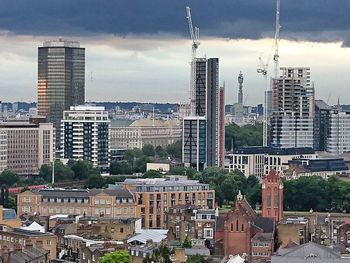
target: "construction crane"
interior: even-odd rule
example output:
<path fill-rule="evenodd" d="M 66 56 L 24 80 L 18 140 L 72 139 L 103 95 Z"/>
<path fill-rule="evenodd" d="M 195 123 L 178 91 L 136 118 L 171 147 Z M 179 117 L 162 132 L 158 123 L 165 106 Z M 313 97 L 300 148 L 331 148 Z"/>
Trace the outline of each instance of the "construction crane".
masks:
<path fill-rule="evenodd" d="M 271 88 L 272 82 L 271 82 L 269 90 L 268 87 L 267 80 L 269 61 L 270 63 L 271 55 L 270 53 L 267 60 L 265 64 L 260 56 L 259 59 L 260 64 L 257 70 L 258 73 L 263 75 L 265 79 L 265 83 L 266 89 L 264 94 L 265 96 L 264 118 L 263 123 L 263 146 L 267 146 L 268 142 L 268 125 L 270 116 L 270 110 L 267 108 L 270 108 L 272 101 L 272 90 Z M 273 78 L 276 79 L 278 78 L 279 62 L 279 45 L 278 47 L 279 42 L 281 25 L 280 24 L 280 0 L 276 0 L 276 6 L 275 29 L 275 33 L 273 46 L 274 48 L 274 53 L 273 57 L 274 65 L 274 73 Z"/>
<path fill-rule="evenodd" d="M 188 21 L 188 24 L 191 38 L 192 42 L 192 48 L 191 69 L 191 84 L 190 93 L 191 93 L 190 97 L 190 101 L 191 115 L 193 116 L 195 113 L 195 107 L 196 109 L 195 102 L 196 82 L 195 78 L 196 74 L 196 53 L 198 48 L 200 44 L 199 39 L 199 28 L 197 27 L 193 27 L 192 19 L 191 14 L 191 10 L 189 6 L 187 6 L 186 9 L 186 17 Z"/>

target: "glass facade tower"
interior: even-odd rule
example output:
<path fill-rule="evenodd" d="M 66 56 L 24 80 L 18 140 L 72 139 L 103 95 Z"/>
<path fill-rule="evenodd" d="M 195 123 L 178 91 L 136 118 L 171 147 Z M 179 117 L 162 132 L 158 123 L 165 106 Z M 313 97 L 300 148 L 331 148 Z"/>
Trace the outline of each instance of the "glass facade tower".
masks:
<path fill-rule="evenodd" d="M 44 42 L 43 46 L 38 48 L 38 114 L 46 117 L 48 122 L 52 122 L 56 130 L 56 146 L 59 146 L 60 132 L 60 126 L 64 110 L 68 110 L 71 106 L 84 104 L 85 100 L 85 48 L 80 48 L 79 42 L 71 41 L 65 41 L 60 39 L 56 41 L 50 41 Z"/>

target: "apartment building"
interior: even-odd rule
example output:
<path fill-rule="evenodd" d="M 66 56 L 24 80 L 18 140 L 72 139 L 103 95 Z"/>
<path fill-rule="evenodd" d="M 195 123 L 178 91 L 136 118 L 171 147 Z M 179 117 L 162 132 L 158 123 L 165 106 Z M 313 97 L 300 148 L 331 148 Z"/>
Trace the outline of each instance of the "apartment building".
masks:
<path fill-rule="evenodd" d="M 141 149 L 145 144 L 150 144 L 154 146 L 154 147 L 161 146 L 163 147 L 181 140 L 182 132 L 180 123 L 176 120 L 161 120 L 141 119 L 133 122 L 130 126 L 124 127 L 111 127 L 110 131 L 111 149 L 130 149 L 137 148 Z"/>
<path fill-rule="evenodd" d="M 45 123 L 25 122 L 12 121 L 0 123 L 0 172 L 7 168 L 20 175 L 33 175 L 38 174 L 41 165 L 52 163 L 55 153 L 55 132 L 52 123 Z"/>
<path fill-rule="evenodd" d="M 170 176 L 166 178 L 142 179 L 126 179 L 120 186 L 133 192 L 135 197 L 136 207 L 136 217 L 141 218 L 142 226 L 144 228 L 165 228 L 166 226 L 167 218 L 166 213 L 168 209 L 179 205 L 184 205 L 188 204 L 197 206 L 204 209 L 211 209 L 215 208 L 215 191 L 210 189 L 208 184 L 203 184 L 196 180 L 188 180 L 186 176 Z"/>
<path fill-rule="evenodd" d="M 39 214 L 43 216 L 48 216 L 57 214 L 80 215 L 100 217 L 98 216 L 131 218 L 135 217 L 135 205 L 133 193 L 125 189 L 108 190 L 106 189 L 43 189 L 38 191 L 28 191 L 18 194 L 17 199 L 17 215 L 28 214 L 30 215 Z"/>
<path fill-rule="evenodd" d="M 33 231 L 24 230 L 17 228 L 12 228 L 5 225 L 0 225 L 0 245 L 2 248 L 6 246 L 11 250 L 19 246 L 24 247 L 32 246 L 35 248 L 40 248 L 49 251 L 49 259 L 51 260 L 56 259 L 56 254 L 57 238 L 54 234 L 50 233 L 45 233 Z"/>
<path fill-rule="evenodd" d="M 109 127 L 110 121 L 108 118 L 108 113 L 104 107 L 100 107 L 87 105 L 81 106 L 71 106 L 70 109 L 63 112 L 63 118 L 61 126 L 61 159 L 89 160 L 93 166 L 97 168 L 102 172 L 108 172 L 110 163 L 109 154 L 110 156 L 109 137 Z"/>

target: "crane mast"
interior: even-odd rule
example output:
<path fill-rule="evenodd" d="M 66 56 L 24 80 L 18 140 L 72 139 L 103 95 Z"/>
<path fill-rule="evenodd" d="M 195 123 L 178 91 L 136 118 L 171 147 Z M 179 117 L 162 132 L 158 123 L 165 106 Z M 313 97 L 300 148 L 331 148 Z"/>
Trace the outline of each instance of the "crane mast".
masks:
<path fill-rule="evenodd" d="M 275 52 L 273 57 L 274 63 L 274 77 L 275 79 L 278 78 L 279 62 L 279 51 L 278 47 L 279 41 L 279 35 L 281 27 L 280 22 L 280 0 L 277 0 L 276 7 L 276 19 L 274 44 L 275 48 Z"/>
<path fill-rule="evenodd" d="M 200 44 L 199 39 L 199 28 L 197 27 L 193 27 L 192 19 L 191 14 L 191 10 L 189 6 L 187 6 L 186 9 L 186 17 L 188 21 L 189 31 L 190 31 L 190 35 L 192 42 L 192 48 L 191 69 L 191 74 L 190 95 L 190 103 L 191 115 L 192 117 L 195 113 L 195 102 L 196 86 L 196 82 L 195 78 L 196 74 L 196 52 Z"/>

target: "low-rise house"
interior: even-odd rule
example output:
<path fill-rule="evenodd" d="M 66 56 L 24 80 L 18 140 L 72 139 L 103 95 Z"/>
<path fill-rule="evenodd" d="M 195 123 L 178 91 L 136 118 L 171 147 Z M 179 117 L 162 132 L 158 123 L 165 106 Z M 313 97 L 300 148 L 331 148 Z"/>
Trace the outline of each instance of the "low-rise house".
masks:
<path fill-rule="evenodd" d="M 309 222 L 307 218 L 301 217 L 290 217 L 283 220 L 279 223 L 277 227 L 278 239 L 281 244 L 282 248 L 288 244 L 291 241 L 297 244 L 297 245 L 301 245 L 308 242 L 309 240 Z"/>

